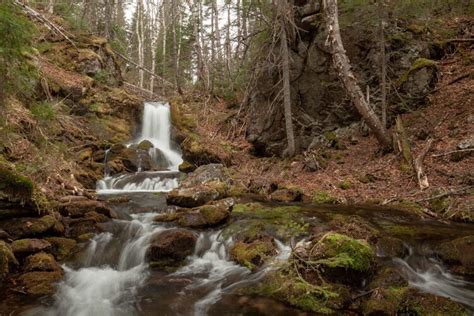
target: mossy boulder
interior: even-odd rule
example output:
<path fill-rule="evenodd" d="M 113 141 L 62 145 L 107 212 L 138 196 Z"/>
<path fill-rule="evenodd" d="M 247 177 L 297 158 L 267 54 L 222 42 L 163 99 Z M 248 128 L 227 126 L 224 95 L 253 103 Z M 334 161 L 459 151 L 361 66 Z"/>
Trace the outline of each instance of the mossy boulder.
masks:
<path fill-rule="evenodd" d="M 60 204 L 59 207 L 59 211 L 62 215 L 74 218 L 84 217 L 86 213 L 93 212 L 104 215 L 110 218 L 113 216 L 111 209 L 103 202 L 94 200 L 82 199 L 84 200 L 74 200 Z"/>
<path fill-rule="evenodd" d="M 222 200 L 216 201 L 206 205 L 189 210 L 190 211 L 181 212 L 178 218 L 177 217 L 177 222 L 180 226 L 185 227 L 199 228 L 200 227 L 210 227 L 218 225 L 222 223 L 229 218 L 230 214 L 235 203 L 234 198 L 227 198 Z"/>
<path fill-rule="evenodd" d="M 185 258 L 193 253 L 197 238 L 196 234 L 191 231 L 183 229 L 171 229 L 159 233 L 155 236 L 154 236 L 148 249 L 147 248 L 146 256 L 151 265 L 157 267 L 175 266 L 181 264 Z"/>
<path fill-rule="evenodd" d="M 54 256 L 57 260 L 63 260 L 67 258 L 74 250 L 77 244 L 77 242 L 73 239 L 66 238 L 60 237 L 49 237 L 44 239 L 51 244 L 51 248 L 50 251 Z"/>
<path fill-rule="evenodd" d="M 24 271 L 28 272 L 35 271 L 61 271 L 61 268 L 52 255 L 44 252 L 40 252 L 29 256 L 25 259 Z"/>
<path fill-rule="evenodd" d="M 296 187 L 291 187 L 287 188 L 283 188 L 279 189 L 270 194 L 270 200 L 280 202 L 288 202 L 301 201 L 303 197 L 303 193 L 302 190 Z"/>
<path fill-rule="evenodd" d="M 364 278 L 372 272 L 375 260 L 375 254 L 373 250 L 365 240 L 357 240 L 341 234 L 333 232 L 329 232 L 324 235 L 316 242 L 312 248 L 310 255 L 314 263 L 321 268 L 322 272 L 328 279 L 345 284 L 358 284 Z"/>
<path fill-rule="evenodd" d="M 29 254 L 36 253 L 42 251 L 46 251 L 50 249 L 51 248 L 51 244 L 47 241 L 42 239 L 20 239 L 12 242 L 11 246 L 12 250 L 15 255 L 24 256 Z"/>
<path fill-rule="evenodd" d="M 137 149 L 141 150 L 148 151 L 155 146 L 151 143 L 151 142 L 147 140 L 143 140 L 137 145 Z"/>
<path fill-rule="evenodd" d="M 178 188 L 173 190 L 167 194 L 167 203 L 173 205 L 191 208 L 200 206 L 212 201 L 217 200 L 226 196 L 226 184 L 219 182 L 210 183 L 188 188 Z"/>
<path fill-rule="evenodd" d="M 190 173 L 196 170 L 196 166 L 186 161 L 183 161 L 178 167 L 179 171 L 185 173 Z"/>
<path fill-rule="evenodd" d="M 263 238 L 248 242 L 237 241 L 230 249 L 230 255 L 233 260 L 251 270 L 254 270 L 264 264 L 266 260 L 272 257 L 277 254 L 276 248 L 273 242 L 273 238 Z"/>
<path fill-rule="evenodd" d="M 244 204 L 236 204 L 233 209 L 232 216 L 232 222 L 223 231 L 224 237 L 232 237 L 235 239 L 245 241 L 252 241 L 268 235 L 281 240 L 286 241 L 293 237 L 299 238 L 307 234 L 310 226 L 303 217 L 302 209 L 297 206 L 279 206 L 277 207 L 269 206 L 259 203 L 248 203 Z"/>
<path fill-rule="evenodd" d="M 388 236 L 383 236 L 377 240 L 376 248 L 377 250 L 377 255 L 383 257 L 393 258 L 397 257 L 398 258 L 402 258 L 408 254 L 408 249 L 405 245 L 403 241 L 397 238 L 392 237 Z"/>
<path fill-rule="evenodd" d="M 9 273 L 11 268 L 14 267 L 18 266 L 18 262 L 10 246 L 10 245 L 5 242 L 0 240 L 0 280 L 1 280 Z"/>
<path fill-rule="evenodd" d="M 460 238 L 451 241 L 445 242 L 438 246 L 435 252 L 439 257 L 443 261 L 451 266 L 453 271 L 460 274 L 469 275 L 474 275 L 474 236 L 468 236 Z"/>
<path fill-rule="evenodd" d="M 53 295 L 56 291 L 56 284 L 61 280 L 63 276 L 63 272 L 61 271 L 45 272 L 47 271 L 36 271 L 25 273 L 18 277 L 16 281 L 16 290 L 23 293 L 34 296 L 38 296 Z"/>
<path fill-rule="evenodd" d="M 297 276 L 296 273 L 290 270 L 282 270 L 268 273 L 258 284 L 242 289 L 241 293 L 248 295 L 267 297 L 274 299 L 307 312 L 313 312 L 319 315 L 334 314 L 345 305 L 350 297 L 350 295 L 345 288 L 331 285 L 320 286 L 309 283 L 305 280 Z"/>
<path fill-rule="evenodd" d="M 47 215 L 40 218 L 24 218 L 12 220 L 8 221 L 8 225 L 4 225 L 4 229 L 12 236 L 15 238 L 33 237 L 42 235 L 50 231 L 58 232 L 60 233 L 64 231 L 64 227 L 54 215 Z"/>
<path fill-rule="evenodd" d="M 411 96 L 418 97 L 422 97 L 429 93 L 434 86 L 436 82 L 437 66 L 436 62 L 432 60 L 423 58 L 418 58 L 412 65 L 401 77 L 399 80 L 399 84 L 403 92 L 404 92 Z"/>
<path fill-rule="evenodd" d="M 4 163 L 0 162 L 0 200 L 5 199 L 12 202 L 16 202 L 25 203 L 30 201 L 33 195 L 34 186 L 31 180 L 17 173 Z"/>

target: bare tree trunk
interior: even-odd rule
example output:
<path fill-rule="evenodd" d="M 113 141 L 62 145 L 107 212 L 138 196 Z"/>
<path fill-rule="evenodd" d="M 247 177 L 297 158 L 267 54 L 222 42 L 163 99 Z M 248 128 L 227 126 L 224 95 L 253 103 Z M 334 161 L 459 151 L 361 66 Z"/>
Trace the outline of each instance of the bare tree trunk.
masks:
<path fill-rule="evenodd" d="M 392 140 L 390 135 L 381 122 L 375 113 L 367 103 L 354 75 L 351 69 L 350 62 L 345 52 L 340 33 L 338 18 L 337 0 L 323 0 L 325 20 L 329 31 L 327 42 L 330 47 L 333 59 L 333 63 L 340 79 L 343 83 L 346 90 L 359 113 L 364 119 L 369 127 L 374 133 L 377 139 L 384 149 L 388 150 L 392 148 Z"/>
<path fill-rule="evenodd" d="M 386 79 L 387 75 L 386 70 L 386 57 L 385 44 L 384 23 L 385 9 L 384 4 L 384 0 L 378 0 L 379 11 L 379 15 L 380 39 L 379 37 L 380 46 L 381 74 L 380 72 L 381 87 L 380 85 L 381 93 L 381 110 L 382 124 L 384 128 L 387 128 L 387 90 Z"/>
<path fill-rule="evenodd" d="M 143 0 L 139 0 L 137 3 L 136 27 L 136 31 L 138 46 L 138 62 L 139 66 L 144 68 L 144 60 L 143 37 Z M 142 89 L 143 89 L 144 81 L 144 72 L 140 67 L 139 71 L 139 84 L 138 86 Z"/>
<path fill-rule="evenodd" d="M 286 22 L 288 11 L 286 3 L 286 0 L 280 0 L 279 6 L 280 16 L 280 40 L 281 58 L 282 68 L 283 86 L 284 108 L 285 123 L 288 146 L 286 152 L 289 157 L 293 157 L 295 154 L 295 140 L 292 119 L 291 99 L 290 88 L 289 59 L 289 52 L 288 48 Z"/>
<path fill-rule="evenodd" d="M 182 94 L 181 86 L 180 85 L 179 64 L 178 48 L 177 35 L 177 25 L 180 22 L 178 17 L 178 13 L 176 0 L 172 0 L 172 13 L 173 19 L 174 21 L 172 26 L 173 44 L 173 61 L 174 71 L 175 83 L 178 93 Z"/>

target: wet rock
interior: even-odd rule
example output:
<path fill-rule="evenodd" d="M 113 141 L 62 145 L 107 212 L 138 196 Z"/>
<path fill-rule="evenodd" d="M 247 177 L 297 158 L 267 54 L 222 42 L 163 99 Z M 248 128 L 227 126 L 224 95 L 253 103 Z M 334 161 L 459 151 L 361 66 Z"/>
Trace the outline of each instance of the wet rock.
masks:
<path fill-rule="evenodd" d="M 101 223 L 106 222 L 110 220 L 111 219 L 102 214 L 98 213 L 94 211 L 92 211 L 85 214 L 85 218 L 91 219 L 96 223 Z"/>
<path fill-rule="evenodd" d="M 30 272 L 35 271 L 61 271 L 62 269 L 56 261 L 52 255 L 44 252 L 41 252 L 28 256 L 25 261 L 24 267 L 24 271 Z"/>
<path fill-rule="evenodd" d="M 221 164 L 209 164 L 198 167 L 195 171 L 188 175 L 186 179 L 181 182 L 181 187 L 185 187 L 190 188 L 199 185 L 211 183 L 223 183 L 227 185 L 231 185 L 232 181 L 230 177 L 226 168 Z"/>
<path fill-rule="evenodd" d="M 1 229 L 0 230 L 0 240 L 11 240 L 12 238 L 10 234 L 8 234 L 5 230 Z"/>
<path fill-rule="evenodd" d="M 0 280 L 1 280 L 9 273 L 11 268 L 15 266 L 18 266 L 18 262 L 9 244 L 5 243 L 4 241 L 0 241 Z"/>
<path fill-rule="evenodd" d="M 375 261 L 375 253 L 365 240 L 356 240 L 341 234 L 333 232 L 329 232 L 322 236 L 314 245 L 311 251 L 310 256 L 313 262 L 322 268 L 323 275 L 332 281 L 344 284 L 360 284 L 364 278 L 372 272 L 373 265 Z"/>
<path fill-rule="evenodd" d="M 137 146 L 137 150 L 138 149 L 142 150 L 147 151 L 154 147 L 154 146 L 151 142 L 147 140 L 145 140 L 141 141 Z"/>
<path fill-rule="evenodd" d="M 228 187 L 225 183 L 218 181 L 210 182 L 192 187 L 180 187 L 173 190 L 167 194 L 167 203 L 173 205 L 190 208 L 200 206 L 205 204 L 211 201 L 217 200 L 223 198 L 227 195 L 227 191 Z"/>
<path fill-rule="evenodd" d="M 6 230 L 9 234 L 15 238 L 33 237 L 36 236 L 41 235 L 49 231 L 54 231 L 60 233 L 64 231 L 64 228 L 60 222 L 56 219 L 54 215 L 47 215 L 40 218 L 22 218 L 8 221 L 4 226 L 4 230 Z"/>
<path fill-rule="evenodd" d="M 193 253 L 197 238 L 196 234 L 190 231 L 183 229 L 171 229 L 160 233 L 153 238 L 146 254 L 147 260 L 154 266 L 172 266 L 179 265 L 185 258 Z"/>
<path fill-rule="evenodd" d="M 186 161 L 182 161 L 184 162 L 180 164 L 178 168 L 180 172 L 186 173 L 190 173 L 196 170 L 196 166 Z"/>
<path fill-rule="evenodd" d="M 56 291 L 56 283 L 62 279 L 63 275 L 62 271 L 47 272 L 39 271 L 33 272 L 28 272 L 21 275 L 17 280 L 18 285 L 16 289 L 18 291 L 30 295 L 38 296 L 49 295 L 53 295 Z"/>
<path fill-rule="evenodd" d="M 109 156 L 109 162 L 110 166 L 119 165 L 125 168 L 121 171 L 132 172 L 136 172 L 140 170 L 145 171 L 158 169 L 150 155 L 149 150 L 140 149 L 136 146 L 132 146 L 128 147 L 119 147 L 114 149 L 113 152 L 111 149 Z M 141 146 L 146 147 L 147 143 L 145 143 Z"/>
<path fill-rule="evenodd" d="M 377 242 L 376 247 L 377 251 L 377 255 L 383 257 L 395 258 L 395 257 L 399 258 L 403 258 L 404 256 L 408 254 L 408 248 L 404 244 L 402 240 L 395 238 L 386 236 L 380 238 Z"/>
<path fill-rule="evenodd" d="M 270 199 L 273 201 L 282 202 L 288 202 L 301 201 L 303 197 L 303 192 L 298 188 L 283 188 L 277 190 L 270 195 Z"/>
<path fill-rule="evenodd" d="M 100 201 L 92 200 L 74 200 L 69 202 L 63 203 L 59 205 L 59 210 L 62 215 L 74 218 L 80 217 L 84 217 L 86 213 L 92 212 L 92 211 L 106 216 L 110 218 L 112 217 L 112 213 L 109 207 L 107 207 L 105 203 Z"/>
<path fill-rule="evenodd" d="M 229 198 L 221 200 L 203 206 L 192 209 L 186 212 L 181 212 L 178 217 L 177 222 L 180 226 L 197 228 L 200 227 L 210 227 L 218 225 L 225 221 L 229 217 L 235 202 L 233 198 Z"/>
<path fill-rule="evenodd" d="M 97 233 L 99 230 L 97 222 L 92 218 L 77 218 L 69 221 L 68 226 L 68 230 L 66 234 L 66 237 L 71 238 L 76 238 L 81 235 L 91 233 Z"/>
<path fill-rule="evenodd" d="M 275 245 L 273 243 L 273 238 L 269 237 L 268 238 L 258 239 L 247 243 L 239 241 L 234 244 L 230 250 L 230 255 L 233 260 L 241 265 L 246 267 L 251 270 L 254 270 L 264 264 L 266 260 L 276 255 L 277 253 Z"/>
<path fill-rule="evenodd" d="M 452 266 L 453 272 L 461 274 L 470 275 L 474 275 L 474 236 L 468 236 L 445 242 L 438 246 L 435 252 L 439 257 L 442 260 L 446 263 Z"/>
<path fill-rule="evenodd" d="M 67 258 L 74 250 L 77 244 L 77 242 L 73 239 L 66 238 L 60 237 L 49 237 L 44 239 L 49 242 L 51 244 L 51 248 L 50 251 L 54 256 L 57 260 L 63 260 Z"/>
<path fill-rule="evenodd" d="M 47 241 L 42 239 L 20 239 L 12 242 L 11 246 L 12 250 L 15 255 L 19 255 L 21 256 L 48 250 L 51 248 L 51 244 Z"/>

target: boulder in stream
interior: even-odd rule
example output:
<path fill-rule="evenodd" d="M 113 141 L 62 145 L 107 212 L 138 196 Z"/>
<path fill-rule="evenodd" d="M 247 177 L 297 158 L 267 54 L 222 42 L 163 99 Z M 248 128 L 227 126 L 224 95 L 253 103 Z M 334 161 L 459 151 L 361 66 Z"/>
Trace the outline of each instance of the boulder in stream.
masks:
<path fill-rule="evenodd" d="M 50 254 L 44 252 L 40 252 L 35 254 L 28 256 L 25 261 L 24 267 L 24 271 L 28 272 L 37 271 L 62 271 L 62 269 L 56 261 L 54 257 Z"/>
<path fill-rule="evenodd" d="M 62 279 L 63 275 L 63 271 L 35 271 L 25 273 L 18 277 L 16 281 L 17 286 L 16 291 L 30 295 L 36 296 L 53 295 L 56 291 L 56 283 Z"/>
<path fill-rule="evenodd" d="M 39 252 L 48 250 L 51 248 L 51 244 L 47 241 L 42 239 L 20 239 L 12 242 L 11 246 L 12 250 L 15 255 L 26 255 Z"/>
<path fill-rule="evenodd" d="M 474 275 L 474 236 L 467 236 L 465 237 L 459 238 L 451 241 L 445 242 L 438 246 L 435 252 L 442 261 L 451 266 L 453 272 L 466 275 Z"/>
<path fill-rule="evenodd" d="M 185 258 L 193 253 L 197 238 L 196 234 L 191 231 L 183 229 L 171 229 L 159 233 L 153 237 L 152 241 L 146 253 L 147 260 L 149 261 L 152 266 L 161 267 L 177 266 L 181 264 Z"/>
<path fill-rule="evenodd" d="M 66 238 L 60 237 L 49 237 L 44 239 L 49 242 L 52 246 L 50 252 L 54 255 L 57 260 L 62 260 L 67 258 L 74 250 L 77 244 L 77 242 L 73 239 Z"/>

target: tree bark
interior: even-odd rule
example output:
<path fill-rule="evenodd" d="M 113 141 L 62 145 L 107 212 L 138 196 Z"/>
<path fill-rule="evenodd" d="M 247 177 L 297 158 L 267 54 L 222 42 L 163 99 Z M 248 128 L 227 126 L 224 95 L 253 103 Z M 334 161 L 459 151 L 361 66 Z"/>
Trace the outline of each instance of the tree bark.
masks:
<path fill-rule="evenodd" d="M 337 0 L 323 0 L 325 18 L 328 31 L 328 36 L 327 43 L 332 53 L 333 63 L 338 75 L 351 99 L 356 108 L 376 137 L 378 141 L 385 150 L 392 150 L 392 140 L 390 135 L 380 120 L 375 113 L 367 103 L 354 75 L 351 68 L 350 62 L 346 54 L 341 38 L 338 17 Z"/>
<path fill-rule="evenodd" d="M 283 84 L 284 110 L 286 132 L 288 145 L 286 153 L 289 157 L 293 157 L 295 154 L 295 140 L 292 119 L 291 99 L 290 88 L 289 60 L 289 55 L 286 24 L 287 8 L 286 0 L 280 0 L 279 6 L 280 16 L 280 42 L 281 56 Z"/>
<path fill-rule="evenodd" d="M 384 20 L 385 14 L 384 0 L 379 0 L 378 6 L 379 12 L 379 24 L 380 32 L 379 36 L 380 48 L 380 52 L 381 58 L 380 56 L 381 67 L 380 80 L 381 80 L 380 84 L 381 94 L 381 110 L 382 124 L 384 128 L 387 128 L 387 90 L 386 79 L 387 75 L 386 66 L 385 35 L 384 28 Z"/>

